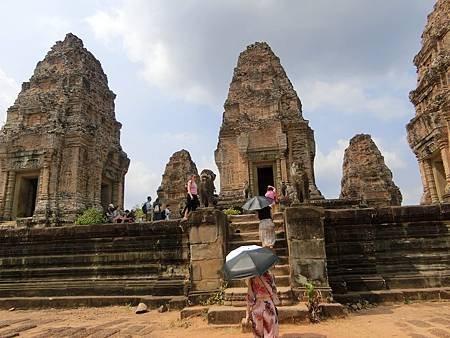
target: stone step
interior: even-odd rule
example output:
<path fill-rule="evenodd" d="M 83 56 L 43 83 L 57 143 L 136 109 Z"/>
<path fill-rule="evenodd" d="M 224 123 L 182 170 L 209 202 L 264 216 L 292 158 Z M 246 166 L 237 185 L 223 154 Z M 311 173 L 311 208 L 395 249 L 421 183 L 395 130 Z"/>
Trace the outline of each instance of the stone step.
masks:
<path fill-rule="evenodd" d="M 76 296 L 54 297 L 22 297 L 0 298 L 0 309 L 8 309 L 12 308 L 19 309 L 59 308 L 97 307 L 110 306 L 136 306 L 141 302 L 146 304 L 149 309 L 155 309 L 164 304 L 168 305 L 170 310 L 180 310 L 187 306 L 189 300 L 184 296 L 151 296 L 131 295 L 129 296 Z"/>
<path fill-rule="evenodd" d="M 245 317 L 245 307 L 240 308 L 231 306 L 213 306 L 209 308 L 207 316 L 208 320 L 208 324 L 219 325 L 229 324 L 231 325 L 236 324 L 240 324 L 242 319 Z M 285 324 L 289 323 L 293 324 L 300 323 L 308 323 L 308 310 L 305 304 L 297 304 L 297 305 L 278 307 L 279 321 L 281 324 Z"/>
<path fill-rule="evenodd" d="M 246 306 L 247 287 L 237 287 L 235 288 L 229 288 L 225 289 L 224 300 L 224 304 L 229 306 L 244 307 Z M 281 286 L 277 288 L 278 296 L 281 302 L 281 306 L 290 306 L 298 301 L 294 301 L 294 295 L 290 286 Z"/>
<path fill-rule="evenodd" d="M 100 252 L 104 254 L 119 254 L 131 251 L 138 251 L 143 252 L 147 251 L 151 248 L 167 249 L 168 253 L 174 248 L 181 246 L 183 244 L 181 240 L 176 238 L 179 234 L 174 234 L 174 238 L 170 238 L 170 234 L 167 234 L 165 238 L 156 233 L 153 237 L 144 235 L 140 236 L 114 237 L 113 233 L 109 237 L 99 238 L 65 239 L 58 242 L 47 243 L 43 241 L 37 241 L 33 243 L 25 243 L 21 245 L 6 243 L 0 247 L 0 257 L 7 258 L 11 256 L 11 249 L 16 256 L 38 256 L 44 253 L 47 255 L 63 255 L 68 253 L 85 254 L 96 254 Z M 107 228 L 111 225 L 102 225 Z M 113 236 L 115 241 L 110 241 Z M 136 224 L 128 224 L 133 227 Z M 161 226 L 163 232 L 165 228 Z M 155 251 L 153 251 L 152 255 L 155 255 Z"/>
<path fill-rule="evenodd" d="M 290 282 L 290 276 L 288 275 L 276 275 L 275 277 L 275 282 L 278 288 L 279 287 L 288 287 L 291 285 Z M 233 280 L 229 283 L 229 287 L 235 288 L 239 288 L 246 287 L 246 285 L 245 280 Z M 275 270 L 276 272 L 276 266 L 275 268 L 271 270 L 275 275 Z"/>
<path fill-rule="evenodd" d="M 250 221 L 248 222 L 230 223 L 229 226 L 229 233 L 239 233 L 254 232 L 258 232 L 259 230 L 259 221 Z M 277 219 L 274 223 L 275 227 L 275 231 L 284 231 L 284 226 L 283 221 L 279 220 L 277 222 Z"/>
<path fill-rule="evenodd" d="M 253 221 L 258 221 L 259 223 L 259 220 L 256 213 L 249 213 L 251 214 L 232 215 L 228 216 L 228 218 L 229 222 L 234 223 L 246 222 Z M 283 221 L 283 213 L 279 212 L 275 212 L 272 216 L 274 221 L 279 220 Z"/>
<path fill-rule="evenodd" d="M 12 268 L 16 266 L 22 268 L 26 265 L 34 267 L 43 267 L 47 266 L 54 267 L 56 261 L 63 266 L 76 266 L 99 265 L 105 264 L 111 266 L 130 263 L 135 264 L 156 264 L 161 265 L 161 258 L 176 261 L 178 253 L 174 251 L 165 251 L 163 258 L 160 252 L 149 251 L 148 248 L 144 251 L 129 251 L 113 253 L 104 253 L 100 252 L 90 253 L 53 254 L 39 255 L 20 255 L 0 257 L 0 266 L 3 268 Z"/>
<path fill-rule="evenodd" d="M 289 265 L 289 258 L 287 254 L 287 252 L 281 255 L 278 255 L 279 261 L 277 265 Z"/>
<path fill-rule="evenodd" d="M 246 232 L 234 233 L 230 233 L 229 237 L 229 241 L 244 241 L 259 240 L 259 232 L 255 231 L 253 232 Z M 275 231 L 276 239 L 286 239 L 286 235 L 284 230 L 279 230 Z"/>
<path fill-rule="evenodd" d="M 25 270 L 23 267 L 7 268 L 2 268 L 0 271 L 0 277 L 1 281 L 15 278 L 20 279 L 24 279 L 44 277 L 44 278 L 53 277 L 74 276 L 81 277 L 83 276 L 95 278 L 105 276 L 103 277 L 136 276 L 142 276 L 142 275 L 158 277 L 158 275 L 161 271 L 161 264 L 154 264 L 124 265 L 97 265 L 75 266 L 62 266 L 62 265 L 50 267 L 27 267 Z"/>
<path fill-rule="evenodd" d="M 185 294 L 188 283 L 185 279 L 164 280 L 139 278 L 140 279 L 123 278 L 119 279 L 114 279 L 102 280 L 88 279 L 72 280 L 68 279 L 62 280 L 43 280 L 39 281 L 33 280 L 25 282 L 0 283 L 0 297 L 32 297 L 36 295 L 40 295 L 44 297 L 85 296 L 108 296 L 131 295 L 151 295 L 172 296 Z"/>
<path fill-rule="evenodd" d="M 440 288 L 409 288 L 401 289 L 383 290 L 352 292 L 341 294 L 333 294 L 333 298 L 343 304 L 348 303 L 357 303 L 366 300 L 372 303 L 392 303 L 410 301 L 428 301 L 433 300 L 450 301 L 450 287 L 442 287 Z"/>
<path fill-rule="evenodd" d="M 229 241 L 229 245 L 230 251 L 237 248 L 241 246 L 254 245 L 261 245 L 261 242 L 258 235 L 258 237 L 256 238 L 244 240 L 235 240 Z M 286 248 L 287 250 L 287 243 L 286 238 L 277 238 L 276 236 L 274 247 L 277 248 Z"/>

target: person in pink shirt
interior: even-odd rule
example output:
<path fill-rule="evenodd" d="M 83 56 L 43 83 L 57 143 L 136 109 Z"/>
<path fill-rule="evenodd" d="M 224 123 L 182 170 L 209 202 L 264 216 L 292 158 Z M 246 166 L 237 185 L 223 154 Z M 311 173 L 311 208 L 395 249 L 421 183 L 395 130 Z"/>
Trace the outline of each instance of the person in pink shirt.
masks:
<path fill-rule="evenodd" d="M 274 205 L 277 201 L 277 196 L 275 188 L 273 186 L 269 185 L 267 188 L 267 192 L 265 193 L 265 197 L 266 197 L 272 200 L 273 201 L 272 205 Z"/>
<path fill-rule="evenodd" d="M 191 174 L 187 184 L 187 203 L 183 219 L 182 220 L 184 221 L 188 219 L 188 216 L 191 211 L 195 211 L 199 204 L 198 194 L 198 190 L 196 182 L 196 174 Z"/>

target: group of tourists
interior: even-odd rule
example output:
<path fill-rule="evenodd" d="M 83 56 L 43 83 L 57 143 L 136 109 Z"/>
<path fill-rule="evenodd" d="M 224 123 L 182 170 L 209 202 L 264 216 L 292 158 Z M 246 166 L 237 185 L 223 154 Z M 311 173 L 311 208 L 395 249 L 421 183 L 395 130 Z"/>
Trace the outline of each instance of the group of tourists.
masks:
<path fill-rule="evenodd" d="M 122 210 L 110 203 L 106 211 L 105 216 L 107 219 L 109 223 L 134 223 L 136 220 L 135 210 Z"/>
<path fill-rule="evenodd" d="M 150 221 L 165 220 L 169 220 L 171 214 L 170 205 L 167 205 L 163 208 L 162 204 L 160 203 L 159 198 L 154 202 L 152 204 L 152 200 L 151 196 L 147 196 L 147 201 L 143 204 L 142 209 L 143 212 L 145 216 L 145 221 L 152 222 Z"/>

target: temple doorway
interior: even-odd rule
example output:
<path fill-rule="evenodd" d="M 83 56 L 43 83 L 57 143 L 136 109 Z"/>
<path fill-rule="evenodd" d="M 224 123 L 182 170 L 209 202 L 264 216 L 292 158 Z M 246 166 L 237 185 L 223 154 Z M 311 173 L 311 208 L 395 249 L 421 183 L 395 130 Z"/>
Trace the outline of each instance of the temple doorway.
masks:
<path fill-rule="evenodd" d="M 443 196 L 445 192 L 445 187 L 446 183 L 445 172 L 444 166 L 442 160 L 441 161 L 440 159 L 433 162 L 433 173 L 435 181 L 435 184 L 439 200 L 439 201 L 443 202 Z"/>
<path fill-rule="evenodd" d="M 18 181 L 17 192 L 15 198 L 16 202 L 15 209 L 15 216 L 20 218 L 25 217 L 32 217 L 35 209 L 37 196 L 38 186 L 38 176 L 30 176 L 19 176 Z"/>
<path fill-rule="evenodd" d="M 101 188 L 101 204 L 104 210 L 106 211 L 108 207 L 108 205 L 112 203 L 112 190 L 111 183 L 104 180 L 102 183 Z"/>
<path fill-rule="evenodd" d="M 262 167 L 258 167 L 257 170 L 258 191 L 258 195 L 263 196 L 264 196 L 267 190 L 267 186 L 270 185 L 274 186 L 274 178 L 273 167 L 271 166 L 266 166 Z"/>

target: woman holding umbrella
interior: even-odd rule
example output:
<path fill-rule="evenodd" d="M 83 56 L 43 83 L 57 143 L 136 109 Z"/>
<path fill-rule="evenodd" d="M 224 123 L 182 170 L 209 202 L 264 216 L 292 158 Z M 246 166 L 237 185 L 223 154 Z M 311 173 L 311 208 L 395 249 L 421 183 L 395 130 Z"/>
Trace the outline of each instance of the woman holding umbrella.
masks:
<path fill-rule="evenodd" d="M 271 209 L 271 205 L 275 202 L 271 198 L 260 196 L 255 196 L 247 201 L 242 208 L 246 210 L 254 211 L 256 210 L 260 221 L 259 226 L 259 234 L 261 242 L 263 247 L 267 247 L 272 249 L 275 243 L 275 226 L 272 220 Z"/>
<path fill-rule="evenodd" d="M 280 302 L 277 295 L 274 276 L 267 270 L 278 262 L 278 258 L 271 250 L 253 245 L 251 246 L 242 246 L 232 251 L 227 255 L 224 267 L 224 274 L 227 279 L 241 279 L 248 278 L 246 282 L 248 286 L 247 296 L 246 323 L 251 321 L 254 337 L 275 338 L 279 337 L 278 313 L 276 307 Z"/>
<path fill-rule="evenodd" d="M 280 302 L 277 295 L 277 291 L 273 275 L 267 270 L 263 275 L 250 278 L 247 282 L 248 286 L 246 315 L 245 322 L 247 323 L 251 320 L 254 337 L 275 338 L 279 337 L 279 329 L 277 308 L 276 307 Z"/>

